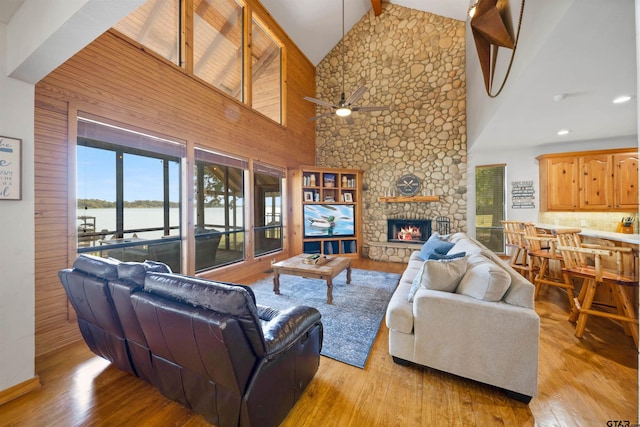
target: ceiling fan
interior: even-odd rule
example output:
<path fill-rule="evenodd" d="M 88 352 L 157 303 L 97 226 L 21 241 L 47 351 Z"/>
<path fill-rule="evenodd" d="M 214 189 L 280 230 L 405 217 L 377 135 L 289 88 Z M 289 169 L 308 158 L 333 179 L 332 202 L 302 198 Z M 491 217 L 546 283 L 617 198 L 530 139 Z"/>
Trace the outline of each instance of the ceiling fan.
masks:
<path fill-rule="evenodd" d="M 360 87 L 347 98 L 345 96 L 345 73 L 344 28 L 345 15 L 344 8 L 344 0 L 342 0 L 342 38 L 340 42 L 342 45 L 342 91 L 340 100 L 337 104 L 310 97 L 304 97 L 305 100 L 312 102 L 318 105 L 331 108 L 330 112 L 325 113 L 309 118 L 310 122 L 324 117 L 328 117 L 334 114 L 345 119 L 349 126 L 355 122 L 351 116 L 353 112 L 387 111 L 390 107 L 386 106 L 356 106 L 355 104 L 364 94 L 368 88 L 364 86 Z"/>

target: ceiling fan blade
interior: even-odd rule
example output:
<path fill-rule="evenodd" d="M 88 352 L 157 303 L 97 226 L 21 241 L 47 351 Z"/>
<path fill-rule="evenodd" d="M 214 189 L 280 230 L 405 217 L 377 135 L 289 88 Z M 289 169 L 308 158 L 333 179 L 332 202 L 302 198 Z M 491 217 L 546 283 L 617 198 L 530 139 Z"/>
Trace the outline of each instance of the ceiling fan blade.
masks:
<path fill-rule="evenodd" d="M 310 97 L 304 97 L 305 100 L 315 103 L 319 105 L 326 106 L 332 108 L 338 108 L 337 106 L 328 102 L 318 99 Z"/>
<path fill-rule="evenodd" d="M 351 95 L 347 100 L 346 98 L 345 104 L 348 105 L 352 104 L 359 100 L 364 94 L 367 90 L 367 87 L 363 86 L 359 88 L 354 92 Z"/>
<path fill-rule="evenodd" d="M 319 118 L 328 117 L 334 114 L 331 112 L 327 113 L 325 113 L 309 118 L 308 121 L 313 121 L 319 119 Z"/>
<path fill-rule="evenodd" d="M 357 112 L 362 112 L 381 111 L 385 111 L 389 110 L 389 106 L 366 106 L 364 107 L 354 107 L 353 106 L 352 111 Z"/>
<path fill-rule="evenodd" d="M 352 116 L 350 115 L 348 116 L 346 116 L 345 119 L 348 125 L 353 125 L 355 122 Z"/>

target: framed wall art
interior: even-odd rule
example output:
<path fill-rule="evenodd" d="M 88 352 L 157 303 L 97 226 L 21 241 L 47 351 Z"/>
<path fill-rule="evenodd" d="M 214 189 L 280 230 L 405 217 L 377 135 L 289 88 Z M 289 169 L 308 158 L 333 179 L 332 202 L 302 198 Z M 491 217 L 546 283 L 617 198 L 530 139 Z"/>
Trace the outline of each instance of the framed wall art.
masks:
<path fill-rule="evenodd" d="M 18 139 L 4 136 L 0 136 L 0 200 L 21 200 L 21 139 Z"/>

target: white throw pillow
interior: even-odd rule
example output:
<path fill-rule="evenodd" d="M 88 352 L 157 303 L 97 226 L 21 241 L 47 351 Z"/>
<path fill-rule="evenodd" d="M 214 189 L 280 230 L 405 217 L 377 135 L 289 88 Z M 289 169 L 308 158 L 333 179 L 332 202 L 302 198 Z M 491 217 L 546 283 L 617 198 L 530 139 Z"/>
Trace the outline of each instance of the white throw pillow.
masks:
<path fill-rule="evenodd" d="M 448 292 L 454 292 L 456 289 L 467 268 L 467 261 L 466 257 L 447 260 L 429 260 L 425 261 L 420 278 L 420 286 L 427 289 Z"/>
<path fill-rule="evenodd" d="M 511 278 L 507 272 L 499 266 L 487 259 L 480 262 L 481 255 L 476 255 L 470 260 L 468 269 L 460 281 L 455 293 L 469 296 L 477 299 L 496 302 L 501 300 L 509 288 L 511 283 Z"/>

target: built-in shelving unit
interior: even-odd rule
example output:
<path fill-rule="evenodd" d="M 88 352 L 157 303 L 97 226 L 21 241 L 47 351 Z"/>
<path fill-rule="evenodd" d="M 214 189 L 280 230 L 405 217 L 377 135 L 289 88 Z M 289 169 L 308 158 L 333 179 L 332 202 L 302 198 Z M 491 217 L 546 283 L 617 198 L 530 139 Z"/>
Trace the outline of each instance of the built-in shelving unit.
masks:
<path fill-rule="evenodd" d="M 292 204 L 291 213 L 292 223 L 291 254 L 304 253 L 359 257 L 361 250 L 361 227 L 362 171 L 354 169 L 325 168 L 310 166 L 289 171 Z"/>
<path fill-rule="evenodd" d="M 398 196 L 380 197 L 379 200 L 380 202 L 389 203 L 395 203 L 418 202 L 439 202 L 440 196 L 429 195 L 431 196 Z"/>

